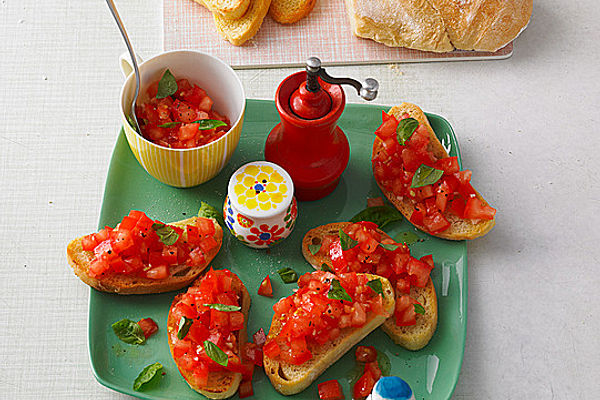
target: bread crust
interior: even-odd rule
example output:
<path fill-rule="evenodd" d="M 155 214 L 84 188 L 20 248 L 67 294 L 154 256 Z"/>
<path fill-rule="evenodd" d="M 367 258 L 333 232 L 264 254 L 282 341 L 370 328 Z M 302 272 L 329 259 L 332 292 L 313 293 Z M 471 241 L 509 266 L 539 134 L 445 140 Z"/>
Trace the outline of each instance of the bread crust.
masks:
<path fill-rule="evenodd" d="M 279 392 L 285 395 L 292 395 L 303 391 L 327 369 L 355 345 L 375 329 L 383 324 L 386 319 L 393 313 L 395 302 L 391 285 L 387 279 L 371 274 L 359 274 L 366 275 L 371 279 L 381 279 L 384 293 L 383 305 L 384 315 L 370 315 L 366 324 L 359 329 L 355 328 L 345 328 L 337 339 L 325 345 L 309 346 L 314 358 L 299 366 L 288 364 L 280 360 L 270 358 L 265 355 L 263 359 L 264 369 L 274 388 Z M 274 316 L 269 331 L 267 338 L 271 339 L 277 336 L 281 329 L 283 321 Z"/>
<path fill-rule="evenodd" d="M 221 36 L 235 46 L 240 46 L 242 45 L 257 34 L 268 11 L 272 0 L 250 0 L 247 10 L 239 18 L 233 19 L 227 18 L 220 14 L 213 12 L 213 17 L 217 31 Z M 194 0 L 199 3 L 210 9 L 202 0 Z"/>
<path fill-rule="evenodd" d="M 185 380 L 192 389 L 205 396 L 212 399 L 225 399 L 233 396 L 237 391 L 242 379 L 241 373 L 236 373 L 228 371 L 218 371 L 209 373 L 207 386 L 203 387 L 194 386 L 192 375 L 189 371 L 178 369 Z M 246 288 L 237 275 L 232 272 L 232 288 L 239 294 L 241 310 L 244 316 L 245 323 L 243 329 L 237 332 L 238 350 L 238 355 L 242 355 L 243 347 L 247 341 L 247 319 L 251 302 L 250 296 Z M 177 326 L 177 321 L 174 321 L 171 311 L 184 294 L 178 294 L 172 302 L 168 316 L 167 327 Z M 175 360 L 172 341 L 169 338 L 169 346 L 173 359 Z M 192 286 L 194 286 L 203 278 L 199 277 Z M 170 331 L 167 335 L 171 335 Z"/>
<path fill-rule="evenodd" d="M 147 278 L 118 274 L 109 276 L 102 279 L 94 278 L 89 275 L 89 266 L 94 257 L 94 253 L 90 251 L 84 251 L 82 247 L 82 237 L 73 240 L 67 246 L 67 259 L 74 272 L 83 282 L 100 291 L 124 295 L 135 294 L 161 293 L 180 289 L 191 284 L 208 265 L 217 254 L 222 244 L 223 232 L 216 220 L 212 220 L 215 226 L 215 233 L 214 238 L 217 242 L 218 246 L 205 255 L 205 263 L 200 267 L 177 266 L 171 268 L 171 276 L 164 280 L 155 280 Z M 197 216 L 169 224 L 174 226 L 183 227 L 196 224 Z M 184 230 L 183 236 L 187 235 Z"/>
<path fill-rule="evenodd" d="M 495 218 L 491 220 L 469 220 L 460 218 L 457 216 L 448 212 L 444 212 L 444 215 L 451 224 L 449 228 L 443 232 L 431 235 L 449 240 L 471 240 L 484 235 L 490 231 L 495 225 Z M 410 103 L 402 103 L 401 105 L 392 107 L 387 113 L 399 119 L 400 119 L 404 113 L 409 113 L 410 117 L 414 118 L 427 129 L 431 140 L 428 149 L 434 154 L 437 159 L 448 157 L 447 153 L 443 146 L 435 134 L 426 116 L 418 106 Z M 384 194 L 388 199 L 404 216 L 411 223 L 410 218 L 416 202 L 412 199 L 406 197 L 402 198 L 397 197 L 393 192 L 387 190 L 375 179 L 378 185 Z M 383 142 L 376 136 L 373 146 L 372 159 L 374 159 L 378 153 L 384 151 Z M 483 204 L 489 205 L 479 192 L 475 191 L 477 197 Z M 412 224 L 424 232 L 430 234 L 423 225 Z"/>
<path fill-rule="evenodd" d="M 194 0 L 207 8 L 212 12 L 220 15 L 225 18 L 234 20 L 242 17 L 246 12 L 250 6 L 251 0 Z"/>
<path fill-rule="evenodd" d="M 527 26 L 533 10 L 533 0 L 396 0 L 345 0 L 347 11 L 354 34 L 359 37 L 368 38 L 392 47 L 406 47 L 424 51 L 447 52 L 456 49 L 486 51 L 496 51 L 515 39 Z"/>
<path fill-rule="evenodd" d="M 425 309 L 425 314 L 417 314 L 416 319 L 416 324 L 411 326 L 397 326 L 395 322 L 395 318 L 392 314 L 381 327 L 395 343 L 409 350 L 416 351 L 426 346 L 433 336 L 437 328 L 438 314 L 437 297 L 432 279 L 430 277 L 425 288 L 411 287 L 410 296 L 421 303 Z M 316 256 L 311 253 L 308 246 L 322 240 L 327 235 L 338 234 L 339 230 L 344 228 L 352 224 L 351 222 L 339 222 L 320 226 L 311 230 L 304 236 L 302 244 L 302 252 L 305 259 L 316 269 L 321 269 L 322 264 L 327 264 L 331 267 L 331 259 L 327 256 Z M 384 237 L 392 239 L 391 237 L 378 228 L 378 232 Z"/>
<path fill-rule="evenodd" d="M 493 52 L 505 46 L 517 37 L 527 26 L 533 12 L 533 0 L 475 0 L 467 1 L 447 0 L 429 0 L 443 19 L 452 44 L 458 49 L 469 50 L 488 51 Z"/>
<path fill-rule="evenodd" d="M 269 10 L 269 14 L 276 22 L 283 24 L 289 24 L 294 23 L 307 16 L 313 9 L 316 3 L 316 0 L 272 0 Z"/>

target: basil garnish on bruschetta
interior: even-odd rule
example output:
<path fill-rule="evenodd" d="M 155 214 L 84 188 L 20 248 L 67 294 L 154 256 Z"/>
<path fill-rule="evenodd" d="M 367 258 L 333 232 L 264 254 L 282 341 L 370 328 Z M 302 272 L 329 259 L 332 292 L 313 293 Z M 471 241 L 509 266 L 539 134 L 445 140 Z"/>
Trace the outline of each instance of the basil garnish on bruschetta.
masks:
<path fill-rule="evenodd" d="M 417 188 L 433 184 L 437 182 L 443 175 L 444 171 L 433 168 L 423 164 L 415 171 L 411 184 L 411 188 Z"/>
<path fill-rule="evenodd" d="M 129 344 L 136 345 L 145 343 L 146 338 L 142 329 L 138 323 L 134 321 L 127 319 L 123 319 L 112 324 L 112 328 L 116 336 L 122 341 Z"/>
<path fill-rule="evenodd" d="M 228 364 L 228 358 L 227 354 L 216 345 L 212 342 L 207 339 L 204 343 L 204 348 L 208 357 L 210 358 L 218 364 L 226 367 Z"/>
<path fill-rule="evenodd" d="M 398 141 L 401 145 L 405 145 L 406 142 L 412 135 L 417 128 L 419 124 L 417 120 L 413 118 L 406 118 L 399 122 L 396 130 Z"/>
<path fill-rule="evenodd" d="M 363 210 L 354 216 L 350 221 L 354 223 L 361 221 L 367 221 L 372 222 L 376 224 L 382 229 L 387 225 L 393 222 L 402 220 L 403 216 L 397 209 L 385 205 L 383 206 L 379 206 L 369 207 Z"/>
<path fill-rule="evenodd" d="M 308 247 L 309 250 L 312 255 L 316 255 L 319 251 L 321 247 L 321 244 L 309 244 Z"/>
<path fill-rule="evenodd" d="M 156 233 L 159 237 L 161 242 L 166 245 L 170 246 L 176 243 L 179 238 L 179 234 L 170 226 L 159 222 L 152 223 L 152 228 Z"/>
<path fill-rule="evenodd" d="M 375 279 L 370 281 L 367 284 L 367 286 L 371 288 L 375 293 L 379 294 L 383 297 L 384 296 L 383 287 L 380 279 Z"/>
<path fill-rule="evenodd" d="M 226 312 L 231 312 L 240 311 L 241 307 L 240 306 L 228 305 L 216 303 L 212 304 L 203 304 L 203 306 L 219 311 Z"/>
<path fill-rule="evenodd" d="M 343 231 L 343 229 L 339 229 L 339 235 L 341 247 L 343 251 L 346 251 L 354 247 L 358 244 L 358 242 L 350 237 L 348 234 Z"/>
<path fill-rule="evenodd" d="M 179 340 L 183 340 L 186 337 L 193 322 L 193 319 L 182 316 L 179 322 L 178 326 L 177 337 Z"/>
<path fill-rule="evenodd" d="M 339 280 L 333 279 L 331 283 L 330 289 L 326 297 L 333 300 L 342 300 L 352 302 L 353 300 L 341 284 Z"/>

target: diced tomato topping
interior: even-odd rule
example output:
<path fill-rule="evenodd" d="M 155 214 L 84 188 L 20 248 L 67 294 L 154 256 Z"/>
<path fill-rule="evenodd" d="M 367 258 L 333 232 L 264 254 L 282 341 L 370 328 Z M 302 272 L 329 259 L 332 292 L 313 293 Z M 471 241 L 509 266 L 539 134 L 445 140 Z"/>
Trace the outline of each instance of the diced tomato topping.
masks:
<path fill-rule="evenodd" d="M 344 397 L 341 386 L 337 380 L 330 380 L 318 384 L 318 391 L 320 400 L 343 400 Z"/>
<path fill-rule="evenodd" d="M 266 356 L 270 358 L 274 358 L 278 356 L 281 352 L 281 349 L 275 340 L 269 340 L 271 341 L 267 341 L 263 347 L 263 352 Z"/>
<path fill-rule="evenodd" d="M 476 197 L 471 197 L 466 203 L 464 211 L 464 217 L 471 219 L 478 219 L 489 220 L 493 219 L 496 212 L 495 209 L 483 203 L 480 199 Z"/>
<path fill-rule="evenodd" d="M 214 304 L 241 306 L 241 282 L 230 270 L 221 270 L 215 271 L 210 269 L 201 279 L 188 289 L 186 293 L 178 295 L 169 312 L 168 325 L 168 338 L 172 353 L 176 363 L 180 370 L 190 371 L 195 382 L 206 382 L 206 377 L 210 372 L 227 371 L 238 372 L 242 374 L 244 380 L 251 380 L 253 372 L 253 365 L 262 362 L 262 354 L 260 349 L 257 345 L 249 343 L 240 349 L 239 331 L 245 326 L 245 317 L 241 311 L 220 311 L 217 306 L 208 306 Z M 227 366 L 223 366 L 213 360 L 205 348 L 205 341 L 210 341 L 228 356 Z M 178 337 L 179 325 L 183 316 L 193 321 L 184 337 Z M 228 286 L 227 290 L 223 290 L 224 285 Z"/>
<path fill-rule="evenodd" d="M 363 374 L 358 380 L 354 386 L 353 391 L 353 399 L 363 399 L 371 393 L 376 382 L 376 381 L 370 371 L 366 370 Z"/>
<path fill-rule="evenodd" d="M 158 331 L 158 327 L 155 321 L 150 318 L 145 318 L 138 321 L 138 324 L 142 329 L 145 337 L 148 338 L 156 332 Z"/>
<path fill-rule="evenodd" d="M 147 90 L 147 101 L 136 106 L 136 113 L 144 137 L 162 146 L 174 148 L 191 148 L 205 145 L 222 137 L 231 127 L 229 120 L 213 109 L 213 101 L 204 90 L 193 84 L 186 79 L 177 80 L 178 89 L 173 95 L 160 99 L 156 99 L 158 81 L 152 83 Z M 199 124 L 195 121 L 209 119 L 224 121 L 226 125 L 207 130 L 199 130 Z"/>
<path fill-rule="evenodd" d="M 383 121 L 375 134 L 383 145 L 383 150 L 374 153 L 372 159 L 372 166 L 375 177 L 381 187 L 406 201 L 413 201 L 414 209 L 409 220 L 415 225 L 429 233 L 437 234 L 447 230 L 450 226 L 445 213 L 451 213 L 465 219 L 494 219 L 495 209 L 480 202 L 473 201 L 477 194 L 470 183 L 472 173 L 468 170 L 460 171 L 457 157 L 437 158 L 429 148 L 431 138 L 428 129 L 420 124 L 403 146 L 398 141 L 395 130 L 398 122 L 393 116 L 383 113 Z M 443 171 L 442 177 L 432 185 L 416 188 L 411 187 L 415 172 L 423 165 Z M 464 207 L 468 202 L 469 208 Z"/>
<path fill-rule="evenodd" d="M 262 281 L 259 287 L 258 292 L 259 295 L 269 297 L 273 297 L 273 292 L 270 277 L 267 275 Z"/>

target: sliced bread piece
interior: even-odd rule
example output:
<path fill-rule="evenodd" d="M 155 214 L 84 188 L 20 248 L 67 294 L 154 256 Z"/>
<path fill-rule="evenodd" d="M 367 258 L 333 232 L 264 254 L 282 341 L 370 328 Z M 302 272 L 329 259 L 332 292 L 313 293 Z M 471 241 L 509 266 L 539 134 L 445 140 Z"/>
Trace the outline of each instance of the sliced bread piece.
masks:
<path fill-rule="evenodd" d="M 203 386 L 198 386 L 195 382 L 192 372 L 179 367 L 180 372 L 190 387 L 199 393 L 211 399 L 225 399 L 233 396 L 237 391 L 242 380 L 242 374 L 226 371 L 210 372 L 208 376 L 208 383 Z M 247 341 L 247 318 L 251 302 L 250 296 L 246 288 L 237 275 L 231 272 L 232 278 L 232 289 L 239 294 L 240 300 L 241 311 L 244 316 L 244 327 L 235 334 L 238 342 L 237 354 L 241 355 L 245 344 Z M 179 321 L 176 321 L 172 313 L 173 309 L 183 296 L 183 294 L 178 294 L 173 301 L 168 315 L 167 326 L 169 338 L 169 347 L 174 360 L 174 341 L 177 335 L 177 330 Z M 199 277 L 192 285 L 192 287 L 198 287 L 202 277 Z M 218 273 L 221 271 L 213 271 Z"/>
<path fill-rule="evenodd" d="M 380 315 L 368 315 L 366 324 L 360 328 L 344 328 L 339 336 L 334 340 L 323 345 L 309 346 L 313 358 L 300 365 L 293 365 L 277 359 L 270 358 L 265 355 L 263 359 L 264 369 L 274 388 L 279 392 L 285 395 L 292 395 L 300 392 L 305 389 L 314 381 L 330 366 L 340 358 L 355 345 L 375 329 L 383 324 L 386 319 L 393 313 L 395 304 L 393 290 L 388 280 L 378 276 L 365 273 L 371 279 L 380 279 L 384 293 L 383 302 L 384 313 Z M 281 330 L 283 321 L 274 316 L 268 333 L 267 340 L 271 339 L 277 336 Z"/>
<path fill-rule="evenodd" d="M 210 11 L 223 17 L 229 19 L 233 19 L 233 20 L 241 18 L 246 12 L 250 6 L 251 0 L 195 0 L 195 1 L 209 9 Z"/>
<path fill-rule="evenodd" d="M 242 45 L 257 34 L 268 11 L 272 0 L 250 0 L 250 5 L 244 14 L 239 19 L 232 19 L 226 18 L 217 13 L 213 13 L 214 20 L 216 27 L 218 33 L 232 44 L 238 46 Z"/>
<path fill-rule="evenodd" d="M 170 274 L 168 278 L 159 280 L 120 274 L 110 275 L 99 279 L 89 275 L 89 267 L 94 258 L 94 252 L 83 250 L 82 243 L 83 237 L 76 238 L 67 245 L 67 258 L 76 275 L 85 283 L 94 288 L 101 291 L 119 294 L 142 294 L 167 292 L 180 289 L 191 284 L 209 264 L 218 252 L 222 244 L 223 232 L 216 220 L 212 220 L 215 226 L 214 238 L 219 245 L 204 255 L 205 263 L 196 267 L 192 267 L 185 265 L 170 267 Z M 187 219 L 169 224 L 183 228 L 188 225 L 195 225 L 197 217 Z M 187 238 L 187 234 L 184 229 L 183 237 Z"/>
<path fill-rule="evenodd" d="M 309 14 L 316 4 L 316 0 L 272 0 L 269 12 L 270 16 L 276 21 L 282 24 L 288 24 L 295 23 Z"/>
<path fill-rule="evenodd" d="M 416 324 L 411 326 L 397 326 L 393 315 L 388 318 L 383 325 L 382 328 L 390 337 L 394 342 L 409 350 L 419 350 L 427 345 L 435 332 L 437 325 L 438 315 L 437 298 L 433 282 L 430 278 L 424 288 L 413 286 L 410 291 L 410 297 L 418 301 L 425 308 L 425 314 L 416 314 Z M 322 265 L 326 264 L 331 268 L 332 263 L 330 258 L 326 252 L 318 252 L 315 256 L 311 253 L 309 245 L 320 245 L 323 241 L 324 237 L 330 235 L 338 235 L 339 231 L 352 224 L 351 222 L 340 222 L 338 223 L 331 223 L 317 227 L 307 232 L 302 241 L 302 252 L 305 259 L 316 269 L 321 269 Z M 386 237 L 391 238 L 386 233 L 379 229 L 378 232 Z"/>
<path fill-rule="evenodd" d="M 487 220 L 479 220 L 463 219 L 447 211 L 443 214 L 452 226 L 440 233 L 434 234 L 434 236 L 450 240 L 457 240 L 474 239 L 484 235 L 490 231 L 495 224 L 495 219 Z M 409 103 L 402 103 L 401 105 L 392 107 L 388 113 L 399 119 L 406 113 L 411 117 L 415 119 L 428 130 L 430 138 L 430 143 L 428 149 L 434 154 L 437 159 L 449 157 L 443 146 L 435 134 L 424 112 L 416 105 Z M 409 221 L 415 205 L 415 201 L 407 197 L 401 198 L 397 197 L 393 192 L 386 190 L 378 181 L 377 183 L 381 190 L 389 200 L 404 216 Z M 372 160 L 380 152 L 385 151 L 382 141 L 376 137 L 373 147 Z M 477 198 L 485 205 L 488 205 L 484 198 L 476 191 Z M 416 227 L 426 232 L 425 226 L 415 225 Z"/>

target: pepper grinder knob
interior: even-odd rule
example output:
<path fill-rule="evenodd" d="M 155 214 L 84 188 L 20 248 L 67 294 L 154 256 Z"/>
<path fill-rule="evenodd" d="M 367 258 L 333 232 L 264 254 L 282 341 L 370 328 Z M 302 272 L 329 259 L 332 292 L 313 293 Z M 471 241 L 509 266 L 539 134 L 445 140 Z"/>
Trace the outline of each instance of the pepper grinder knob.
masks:
<path fill-rule="evenodd" d="M 365 100 L 369 101 L 374 100 L 377 96 L 379 88 L 378 81 L 372 78 L 367 78 L 363 84 L 351 78 L 335 78 L 328 75 L 324 68 L 322 68 L 320 59 L 316 57 L 311 57 L 306 60 L 307 82 L 307 89 L 311 92 L 316 92 L 320 90 L 319 78 L 328 83 L 341 85 L 344 84 L 348 84 L 352 86 L 356 89 L 359 96 Z"/>

